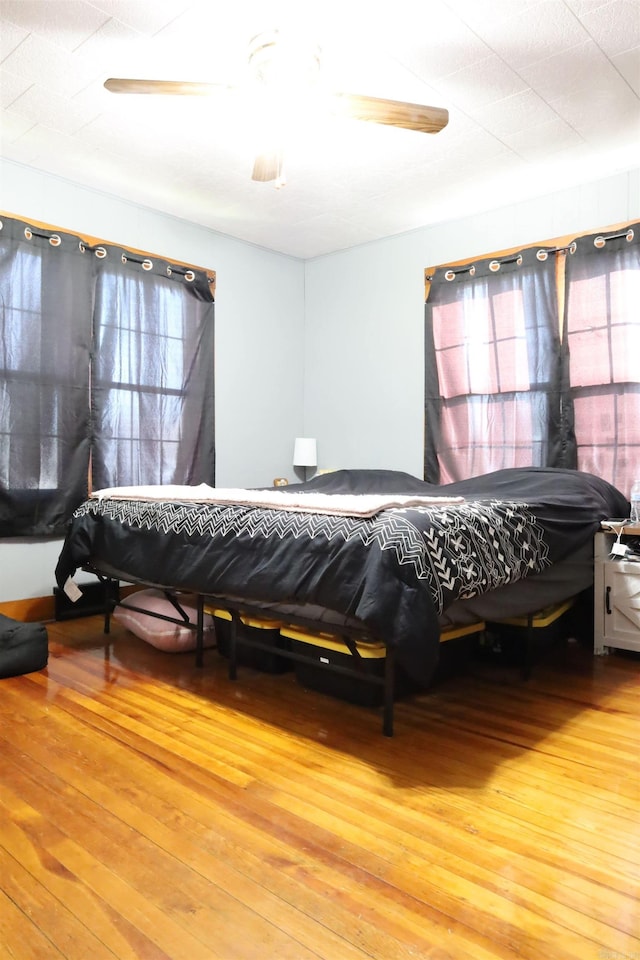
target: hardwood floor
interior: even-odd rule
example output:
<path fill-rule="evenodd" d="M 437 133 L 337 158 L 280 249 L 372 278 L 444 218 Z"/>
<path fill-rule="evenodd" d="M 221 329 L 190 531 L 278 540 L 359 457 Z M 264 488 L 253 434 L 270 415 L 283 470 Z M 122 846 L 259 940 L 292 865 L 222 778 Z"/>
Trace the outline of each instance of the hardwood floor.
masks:
<path fill-rule="evenodd" d="M 291 675 L 273 676 L 241 669 L 237 684 L 227 680 L 225 660 L 208 650 L 203 671 L 195 668 L 191 654 L 161 654 L 115 624 L 107 647 L 99 617 L 49 624 L 50 666 L 41 672 L 0 682 L 0 957 L 4 960 L 271 960 L 423 960 L 511 958 L 593 960 L 640 959 L 640 774 L 639 770 L 640 658 L 621 654 L 595 659 L 575 642 L 538 662 L 528 683 L 514 669 L 475 660 L 464 673 L 396 706 L 395 738 L 381 736 L 379 711 L 351 706 L 300 687 Z"/>

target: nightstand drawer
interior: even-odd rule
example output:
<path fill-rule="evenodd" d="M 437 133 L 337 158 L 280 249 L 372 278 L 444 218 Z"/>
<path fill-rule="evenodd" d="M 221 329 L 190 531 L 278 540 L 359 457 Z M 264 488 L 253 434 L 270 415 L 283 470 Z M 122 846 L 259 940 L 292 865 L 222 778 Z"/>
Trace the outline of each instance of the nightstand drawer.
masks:
<path fill-rule="evenodd" d="M 613 561 L 605 564 L 604 579 L 604 632 L 606 638 L 635 640 L 640 650 L 640 564 L 633 562 Z"/>
<path fill-rule="evenodd" d="M 594 577 L 594 650 L 596 654 L 604 653 L 608 647 L 631 650 L 640 652 L 640 562 L 619 559 L 611 555 L 611 550 L 617 539 L 615 534 L 609 532 L 596 534 Z"/>

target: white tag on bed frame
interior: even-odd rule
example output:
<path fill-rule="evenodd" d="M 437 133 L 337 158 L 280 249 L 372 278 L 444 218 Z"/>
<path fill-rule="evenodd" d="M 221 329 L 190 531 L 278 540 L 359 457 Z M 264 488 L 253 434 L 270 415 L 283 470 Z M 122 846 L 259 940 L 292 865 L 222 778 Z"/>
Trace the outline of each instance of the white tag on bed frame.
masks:
<path fill-rule="evenodd" d="M 71 601 L 75 603 L 79 600 L 82 595 L 82 591 L 74 581 L 68 576 L 63 588 L 64 592 Z"/>

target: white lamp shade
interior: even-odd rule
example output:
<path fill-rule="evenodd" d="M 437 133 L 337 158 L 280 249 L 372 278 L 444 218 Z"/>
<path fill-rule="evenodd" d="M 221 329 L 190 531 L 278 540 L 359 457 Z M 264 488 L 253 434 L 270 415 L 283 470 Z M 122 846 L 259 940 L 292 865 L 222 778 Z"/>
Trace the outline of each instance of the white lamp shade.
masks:
<path fill-rule="evenodd" d="M 293 466 L 317 466 L 317 447 L 315 438 L 309 438 L 299 437 L 295 439 L 293 461 Z"/>

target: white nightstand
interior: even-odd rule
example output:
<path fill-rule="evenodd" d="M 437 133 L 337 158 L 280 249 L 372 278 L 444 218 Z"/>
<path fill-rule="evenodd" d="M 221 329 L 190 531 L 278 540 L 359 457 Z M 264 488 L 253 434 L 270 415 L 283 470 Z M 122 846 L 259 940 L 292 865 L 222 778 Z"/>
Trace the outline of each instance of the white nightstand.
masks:
<path fill-rule="evenodd" d="M 612 555 L 611 551 L 618 538 L 618 534 L 621 529 L 620 542 L 624 543 L 625 537 L 640 536 L 640 524 L 620 521 L 602 521 L 603 530 L 595 534 L 594 555 L 594 654 L 604 654 L 610 648 L 640 651 L 640 562 L 625 560 Z"/>

